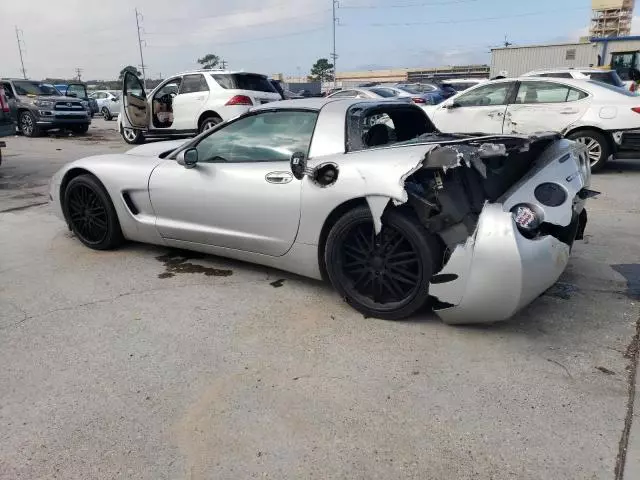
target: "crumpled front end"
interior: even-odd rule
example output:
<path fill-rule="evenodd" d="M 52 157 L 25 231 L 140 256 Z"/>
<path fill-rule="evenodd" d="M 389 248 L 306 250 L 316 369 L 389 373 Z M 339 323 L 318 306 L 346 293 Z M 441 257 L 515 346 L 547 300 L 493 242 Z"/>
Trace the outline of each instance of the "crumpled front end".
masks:
<path fill-rule="evenodd" d="M 567 266 L 573 241 L 582 236 L 586 222 L 585 198 L 589 195 L 590 170 L 582 147 L 568 140 L 557 140 L 548 147 L 525 174 L 495 201 L 486 201 L 478 216 L 473 233 L 463 242 L 451 248 L 443 268 L 434 277 L 430 286 L 430 294 L 438 300 L 436 312 L 446 323 L 483 323 L 508 319 L 554 284 Z"/>

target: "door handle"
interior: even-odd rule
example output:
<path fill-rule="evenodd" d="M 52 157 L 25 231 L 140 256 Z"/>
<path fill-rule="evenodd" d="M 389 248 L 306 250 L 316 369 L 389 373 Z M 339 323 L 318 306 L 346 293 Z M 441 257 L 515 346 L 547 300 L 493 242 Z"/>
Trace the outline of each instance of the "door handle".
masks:
<path fill-rule="evenodd" d="M 291 173 L 282 171 L 284 172 L 271 172 L 266 174 L 265 178 L 267 182 L 275 184 L 285 184 L 289 183 L 294 179 Z"/>
<path fill-rule="evenodd" d="M 575 114 L 579 112 L 578 110 L 570 109 L 566 109 L 568 110 L 564 110 L 560 111 L 560 114 L 566 115 L 569 114 Z"/>

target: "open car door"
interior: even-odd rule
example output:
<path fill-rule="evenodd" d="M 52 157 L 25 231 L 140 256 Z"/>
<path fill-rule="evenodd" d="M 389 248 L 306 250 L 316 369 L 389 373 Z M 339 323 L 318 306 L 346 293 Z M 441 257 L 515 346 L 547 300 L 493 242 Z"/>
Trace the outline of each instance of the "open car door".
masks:
<path fill-rule="evenodd" d="M 149 124 L 147 96 L 141 81 L 137 76 L 130 72 L 125 72 L 123 80 L 122 102 L 123 106 L 122 125 L 125 128 L 133 128 L 146 129 Z"/>

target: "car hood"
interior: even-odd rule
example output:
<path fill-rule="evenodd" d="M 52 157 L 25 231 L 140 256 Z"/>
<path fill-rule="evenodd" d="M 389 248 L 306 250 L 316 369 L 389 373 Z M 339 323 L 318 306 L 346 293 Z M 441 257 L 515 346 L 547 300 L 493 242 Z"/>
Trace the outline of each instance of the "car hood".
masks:
<path fill-rule="evenodd" d="M 126 152 L 127 155 L 131 155 L 149 157 L 156 157 L 165 152 L 174 150 L 183 145 L 192 139 L 180 139 L 178 140 L 164 141 L 151 143 L 132 148 Z"/>
<path fill-rule="evenodd" d="M 38 100 L 58 102 L 81 102 L 81 99 L 65 96 L 60 96 L 38 95 L 20 95 L 21 100 L 26 101 L 34 101 Z"/>

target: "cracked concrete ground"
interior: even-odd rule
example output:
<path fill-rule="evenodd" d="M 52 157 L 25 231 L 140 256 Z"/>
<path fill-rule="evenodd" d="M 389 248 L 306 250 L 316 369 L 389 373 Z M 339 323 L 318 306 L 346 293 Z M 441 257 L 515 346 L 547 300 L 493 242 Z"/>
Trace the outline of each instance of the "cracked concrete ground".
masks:
<path fill-rule="evenodd" d="M 627 480 L 639 478 L 640 436 L 637 413 L 628 408 L 630 349 L 638 318 L 638 233 L 640 229 L 640 162 L 620 161 L 594 179 L 594 188 L 604 193 L 590 204 L 586 242 L 577 242 L 569 268 L 560 283 L 511 321 L 484 327 L 449 327 L 427 312 L 409 322 L 367 320 L 344 304 L 327 285 L 278 271 L 219 258 L 132 243 L 115 252 L 94 252 L 82 246 L 42 202 L 47 177 L 63 163 L 88 154 L 126 150 L 125 146 L 101 119 L 91 130 L 100 140 L 11 138 L 0 173 L 0 210 L 14 209 L 0 214 L 0 476 L 10 479 L 176 479 L 305 478 L 536 479 L 614 479 L 625 425 L 630 425 L 625 464 L 618 468 Z"/>

